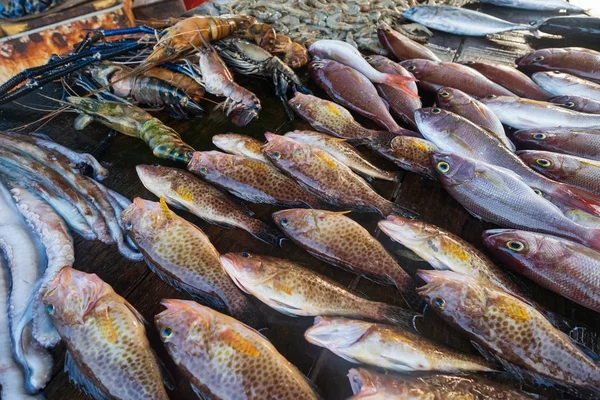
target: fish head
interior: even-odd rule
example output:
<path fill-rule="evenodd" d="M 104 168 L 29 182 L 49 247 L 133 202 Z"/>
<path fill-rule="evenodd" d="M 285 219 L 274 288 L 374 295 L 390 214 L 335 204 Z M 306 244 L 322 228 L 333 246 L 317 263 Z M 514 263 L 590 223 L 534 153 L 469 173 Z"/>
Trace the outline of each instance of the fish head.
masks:
<path fill-rule="evenodd" d="M 145 240 L 152 239 L 156 234 L 161 233 L 171 224 L 174 218 L 174 213 L 168 207 L 165 201 L 161 198 L 159 202 L 155 202 L 142 199 L 138 197 L 122 212 L 121 217 L 122 224 L 128 236 L 136 243 L 140 244 Z"/>
<path fill-rule="evenodd" d="M 425 241 L 435 235 L 430 226 L 420 221 L 407 219 L 396 215 L 390 215 L 384 220 L 379 221 L 378 226 L 381 230 L 393 240 L 408 246 L 416 245 Z"/>
<path fill-rule="evenodd" d="M 576 159 L 566 157 L 558 153 L 545 151 L 527 150 L 519 151 L 517 153 L 523 162 L 535 170 L 543 174 L 550 174 L 557 179 L 562 178 L 566 178 L 574 172 L 576 172 L 579 167 Z"/>
<path fill-rule="evenodd" d="M 406 60 L 399 63 L 402 67 L 415 76 L 415 78 L 422 80 L 426 80 L 427 76 L 438 66 L 438 63 L 434 61 L 423 59 L 409 59 L 411 60 Z"/>
<path fill-rule="evenodd" d="M 263 154 L 276 165 L 286 162 L 294 163 L 306 160 L 310 153 L 310 148 L 304 144 L 284 136 L 278 135 L 268 132 L 264 134 L 268 141 L 262 148 Z"/>
<path fill-rule="evenodd" d="M 424 8 L 416 6 L 412 7 L 408 8 L 401 13 L 402 17 L 406 18 L 406 19 L 414 21 L 414 18 L 418 18 L 428 11 Z"/>
<path fill-rule="evenodd" d="M 537 129 L 528 129 L 526 130 L 520 130 L 513 133 L 513 137 L 517 142 L 522 143 L 535 144 L 540 145 L 547 144 L 545 145 L 557 144 L 559 137 L 557 133 L 549 130 Z"/>
<path fill-rule="evenodd" d="M 90 274 L 76 270 L 70 267 L 65 267 L 58 274 L 49 284 L 43 296 L 43 301 L 46 306 L 46 311 L 55 323 L 70 326 L 84 323 L 86 317 L 94 308 L 101 298 L 112 292 L 112 288 L 103 281 L 95 274 Z"/>
<path fill-rule="evenodd" d="M 323 210 L 307 209 L 288 209 L 276 212 L 272 214 L 272 217 L 277 226 L 287 235 L 292 237 L 310 235 L 311 232 L 318 231 L 321 227 L 327 223 L 327 218 L 329 217 L 347 213 L 347 211 L 341 212 L 332 212 Z"/>
<path fill-rule="evenodd" d="M 436 98 L 436 104 L 440 107 L 438 108 L 447 109 L 458 106 L 466 105 L 472 102 L 472 98 L 468 95 L 460 90 L 448 87 L 443 87 L 438 90 Z"/>
<path fill-rule="evenodd" d="M 545 266 L 554 264 L 558 258 L 562 258 L 563 249 L 561 245 L 557 246 L 558 241 L 553 238 L 540 234 L 532 232 L 509 229 L 494 229 L 484 232 L 482 236 L 484 244 L 496 258 L 518 272 L 521 272 L 534 265 L 538 268 L 544 268 Z"/>
<path fill-rule="evenodd" d="M 228 253 L 220 256 L 221 264 L 230 277 L 245 291 L 244 287 L 249 286 L 254 286 L 260 284 L 279 272 L 279 268 L 277 268 L 277 263 L 265 262 L 265 257 L 254 255 L 247 252 L 239 253 Z"/>
<path fill-rule="evenodd" d="M 307 341 L 312 344 L 330 349 L 335 348 L 344 348 L 352 346 L 361 340 L 374 324 L 365 321 L 342 318 L 338 318 L 318 316 L 314 321 L 314 325 L 306 330 L 304 336 Z"/>
<path fill-rule="evenodd" d="M 194 348 L 203 348 L 205 349 L 211 337 L 214 326 L 213 317 L 214 311 L 195 302 L 187 300 L 171 299 L 165 299 L 160 302 L 166 309 L 155 316 L 154 321 L 161 340 L 168 347 L 173 347 L 180 350 L 190 350 Z"/>
<path fill-rule="evenodd" d="M 436 143 L 442 142 L 446 140 L 446 138 L 453 136 L 460 125 L 460 117 L 456 114 L 446 110 L 436 107 L 424 108 L 419 109 L 414 112 L 414 118 L 419 130 L 426 139 Z"/>
<path fill-rule="evenodd" d="M 547 69 L 545 66 L 550 59 L 554 56 L 554 54 L 551 49 L 541 49 L 529 53 L 516 59 L 515 61 L 519 69 L 529 72 L 533 72 Z"/>
<path fill-rule="evenodd" d="M 231 169 L 235 163 L 236 156 L 216 151 L 195 151 L 188 165 L 188 170 L 193 171 L 196 175 L 208 180 L 219 179 L 221 172 Z"/>
<path fill-rule="evenodd" d="M 440 180 L 446 185 L 455 186 L 471 181 L 476 175 L 476 164 L 469 159 L 461 157 L 455 154 L 449 153 L 433 152 L 430 157 L 432 164 Z"/>
<path fill-rule="evenodd" d="M 168 194 L 173 190 L 173 186 L 177 180 L 177 175 L 181 173 L 181 170 L 177 170 L 173 168 L 162 166 L 157 164 L 151 165 L 145 164 L 141 164 L 136 166 L 137 175 L 144 186 L 159 196 Z"/>
<path fill-rule="evenodd" d="M 261 153 L 260 144 L 254 139 L 245 135 L 229 133 L 227 134 L 218 134 L 213 136 L 212 139 L 213 144 L 224 151 L 231 152 L 243 153 L 248 151 L 259 154 Z"/>
<path fill-rule="evenodd" d="M 570 96 L 556 96 L 549 99 L 548 101 L 552 103 L 560 105 L 565 108 L 569 109 L 580 110 L 584 108 L 588 104 L 590 100 L 588 98 L 576 96 Z"/>
<path fill-rule="evenodd" d="M 561 86 L 570 85 L 570 75 L 557 71 L 541 71 L 532 74 L 532 78 L 538 85 L 543 87 L 554 86 Z"/>
<path fill-rule="evenodd" d="M 348 377 L 354 396 L 351 398 L 356 400 L 361 399 L 373 399 L 378 398 L 379 376 L 372 371 L 361 368 L 354 368 L 349 370 L 347 377 Z"/>

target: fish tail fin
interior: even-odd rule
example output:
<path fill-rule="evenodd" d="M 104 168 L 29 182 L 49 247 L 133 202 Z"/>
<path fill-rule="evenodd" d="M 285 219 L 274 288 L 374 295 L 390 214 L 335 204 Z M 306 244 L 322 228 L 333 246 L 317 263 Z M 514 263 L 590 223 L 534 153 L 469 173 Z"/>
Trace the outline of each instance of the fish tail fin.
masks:
<path fill-rule="evenodd" d="M 397 88 L 406 94 L 407 96 L 415 98 L 419 98 L 419 95 L 411 90 L 407 85 L 409 83 L 417 80 L 413 77 L 409 77 L 397 74 L 385 74 L 385 78 L 382 83 L 387 85 L 393 87 Z"/>
<path fill-rule="evenodd" d="M 591 193 L 575 187 L 565 184 L 557 183 L 553 185 L 552 191 L 548 195 L 575 208 L 585 211 L 596 216 L 600 216 L 600 197 Z"/>
<path fill-rule="evenodd" d="M 252 231 L 251 234 L 258 239 L 266 243 L 277 247 L 281 245 L 282 241 L 285 240 L 285 236 L 277 230 L 261 222 L 259 226 Z"/>
<path fill-rule="evenodd" d="M 407 329 L 412 330 L 414 325 L 414 319 L 418 314 L 415 313 L 400 307 L 394 306 L 387 304 L 382 304 L 380 315 L 380 318 L 389 323 L 393 325 L 401 327 Z"/>

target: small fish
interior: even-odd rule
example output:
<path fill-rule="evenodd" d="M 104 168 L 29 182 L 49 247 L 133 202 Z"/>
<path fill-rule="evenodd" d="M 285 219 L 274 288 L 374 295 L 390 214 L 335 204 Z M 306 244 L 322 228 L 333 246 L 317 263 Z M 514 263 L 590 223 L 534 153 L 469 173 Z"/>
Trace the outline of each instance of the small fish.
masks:
<path fill-rule="evenodd" d="M 552 236 L 532 232 L 503 229 L 495 229 L 484 232 L 483 237 L 483 242 L 493 255 L 505 265 L 534 281 L 544 287 L 575 302 L 595 311 L 600 311 L 600 253 L 577 243 Z"/>
<path fill-rule="evenodd" d="M 552 128 L 548 129 L 536 129 L 520 130 L 512 134 L 515 141 L 528 149 L 544 150 L 573 155 L 594 160 L 600 161 L 600 129 L 595 129 Z"/>
<path fill-rule="evenodd" d="M 510 149 L 514 151 L 515 146 L 507 137 L 502 123 L 494 113 L 489 108 L 479 101 L 473 98 L 460 90 L 447 87 L 443 87 L 437 92 L 436 105 L 440 108 L 454 113 L 463 117 L 493 133 L 498 139 Z"/>
<path fill-rule="evenodd" d="M 433 143 L 427 140 L 414 137 L 404 136 L 398 136 L 393 138 L 389 146 L 378 146 L 376 149 L 380 154 L 400 167 L 409 171 L 414 172 L 430 179 L 434 179 L 435 175 L 434 169 L 430 159 L 431 154 L 439 150 Z"/>
<path fill-rule="evenodd" d="M 357 211 L 370 212 L 377 212 L 383 215 L 394 214 L 402 214 L 409 217 L 414 216 L 414 213 L 399 206 L 382 197 L 374 191 L 364 179 L 357 175 L 348 167 L 340 162 L 324 150 L 304 144 L 288 138 L 270 133 L 265 133 L 268 142 L 263 148 L 263 152 L 271 161 L 275 165 L 310 191 L 333 205 Z"/>
<path fill-rule="evenodd" d="M 548 99 L 549 102 L 563 106 L 565 108 L 581 112 L 592 114 L 600 114 L 600 101 L 591 100 L 591 99 L 583 97 L 566 95 L 567 96 L 556 96 Z"/>
<path fill-rule="evenodd" d="M 193 297 L 205 302 L 215 308 L 225 310 L 236 318 L 253 325 L 256 321 L 255 316 L 258 312 L 243 293 L 238 290 L 222 267 L 219 253 L 201 229 L 172 212 L 163 200 L 159 203 L 136 198 L 130 206 L 122 212 L 121 218 L 128 235 L 143 254 L 150 269 L 169 284 Z"/>
<path fill-rule="evenodd" d="M 284 136 L 302 143 L 322 149 L 350 168 L 355 172 L 367 177 L 393 181 L 397 180 L 397 174 L 393 172 L 385 171 L 372 164 L 344 139 L 337 138 L 316 132 L 310 131 L 300 131 L 287 132 Z"/>
<path fill-rule="evenodd" d="M 585 79 L 600 83 L 600 70 L 598 66 L 600 63 L 600 52 L 584 48 L 576 47 L 567 47 L 565 48 L 549 48 L 533 51 L 516 59 L 515 61 L 519 69 L 527 73 L 531 73 L 541 71 L 558 71 L 567 73 Z"/>
<path fill-rule="evenodd" d="M 231 133 L 219 134 L 213 136 L 212 139 L 213 144 L 220 149 L 230 154 L 248 157 L 265 162 L 269 162 L 264 156 L 261 151 L 262 142 L 246 135 Z"/>
<path fill-rule="evenodd" d="M 462 91 L 477 98 L 482 98 L 489 95 L 510 96 L 516 95 L 498 84 L 493 82 L 477 71 L 461 64 L 448 62 L 438 62 L 422 59 L 412 59 L 398 63 L 417 78 L 419 87 L 427 91 L 436 92 L 443 87 L 451 87 Z"/>
<path fill-rule="evenodd" d="M 344 359 L 353 363 L 370 365 L 399 372 L 420 371 L 436 371 L 456 373 L 470 371 L 493 371 L 492 367 L 482 358 L 461 353 L 442 346 L 410 331 L 386 325 L 342 318 L 316 317 L 313 326 L 307 329 L 304 336 L 309 343 L 326 348 Z"/>
<path fill-rule="evenodd" d="M 67 348 L 65 368 L 69 373 L 71 379 L 81 385 L 84 390 L 96 399 L 112 398 L 127 399 L 152 399 L 169 400 L 163 385 L 158 363 L 146 336 L 143 318 L 126 300 L 113 291 L 111 287 L 94 274 L 88 274 L 65 266 L 50 285 L 43 298 L 47 311 Z"/>
<path fill-rule="evenodd" d="M 419 293 L 438 315 L 470 337 L 483 351 L 496 357 L 503 365 L 511 370 L 513 365 L 546 378 L 565 383 L 589 388 L 593 390 L 600 384 L 600 367 L 577 347 L 567 335 L 558 330 L 538 311 L 529 304 L 495 287 L 482 284 L 469 277 L 449 271 L 421 271 L 416 273 L 427 283 L 418 289 Z"/>
<path fill-rule="evenodd" d="M 262 400 L 274 399 L 318 400 L 309 382 L 296 367 L 284 358 L 266 338 L 256 331 L 230 317 L 191 301 L 167 299 L 160 303 L 167 308 L 155 316 L 155 324 L 161 339 L 174 362 L 189 380 L 193 390 L 202 398 Z"/>
<path fill-rule="evenodd" d="M 228 227 L 236 227 L 245 230 L 253 236 L 269 244 L 277 246 L 282 238 L 278 232 L 261 221 L 250 216 L 250 213 L 235 202 L 229 196 L 185 171 L 179 169 L 160 166 L 138 165 L 136 170 L 140 179 L 145 187 L 158 197 L 163 199 L 172 206 L 186 210 L 210 223 L 216 224 Z"/>
<path fill-rule="evenodd" d="M 545 151 L 529 150 L 516 152 L 527 165 L 551 179 L 574 186 L 600 196 L 600 161 L 591 160 L 579 157 Z"/>
<path fill-rule="evenodd" d="M 398 59 L 400 60 L 420 58 L 421 59 L 428 59 L 434 61 L 441 61 L 430 49 L 412 40 L 393 29 L 387 23 L 382 23 L 377 29 L 377 35 L 380 43 Z"/>
<path fill-rule="evenodd" d="M 535 100 L 546 101 L 550 96 L 550 94 L 537 85 L 532 79 L 522 72 L 511 66 L 500 64 L 469 61 L 464 64 L 478 71 L 492 81 L 504 87 L 520 97 L 523 97 Z"/>
<path fill-rule="evenodd" d="M 559 11 L 563 10 L 578 13 L 586 13 L 586 10 L 564 0 L 487 0 L 480 0 L 481 3 L 491 4 L 497 6 L 515 8 L 528 10 L 547 11 Z"/>
<path fill-rule="evenodd" d="M 515 24 L 489 15 L 468 9 L 448 6 L 436 5 L 421 5 L 408 8 L 401 15 L 407 19 L 418 23 L 430 28 L 449 33 L 458 35 L 473 36 L 483 36 L 518 30 L 524 30 L 536 32 L 537 28 L 524 25 Z"/>
<path fill-rule="evenodd" d="M 281 172 L 270 163 L 267 163 L 251 158 L 223 153 L 216 151 L 209 151 L 205 152 L 195 152 L 187 168 L 192 173 L 220 188 L 226 190 L 237 197 L 253 203 L 262 203 L 290 207 L 319 207 L 319 199 L 307 191 L 292 179 Z"/>
<path fill-rule="evenodd" d="M 556 96 L 561 95 L 575 95 L 597 101 L 600 101 L 600 84 L 592 82 L 582 78 L 562 72 L 554 71 L 545 71 L 532 74 L 532 79 L 541 87 L 548 92 Z"/>
<path fill-rule="evenodd" d="M 278 258 L 245 253 L 228 253 L 221 256 L 222 264 L 231 278 L 240 289 L 256 297 L 262 302 L 284 314 L 294 316 L 339 316 L 361 318 L 389 323 L 407 328 L 412 328 L 412 320 L 416 314 L 395 306 L 367 300 L 352 293 L 348 289 L 334 281 L 309 269 L 287 260 Z"/>
<path fill-rule="evenodd" d="M 379 282 L 387 284 L 394 284 L 402 294 L 407 303 L 414 308 L 418 308 L 419 302 L 414 299 L 414 283 L 410 277 L 394 260 L 380 243 L 362 226 L 346 216 L 346 212 L 335 212 L 320 210 L 290 209 L 273 213 L 273 220 L 291 240 L 317 258 L 355 273 L 364 275 Z"/>

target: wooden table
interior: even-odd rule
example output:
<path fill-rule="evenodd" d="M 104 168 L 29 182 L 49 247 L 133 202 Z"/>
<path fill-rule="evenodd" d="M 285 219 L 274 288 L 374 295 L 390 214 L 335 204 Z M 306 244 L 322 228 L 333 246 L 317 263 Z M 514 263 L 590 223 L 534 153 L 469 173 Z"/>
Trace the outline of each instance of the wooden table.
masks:
<path fill-rule="evenodd" d="M 175 378 L 177 389 L 170 394 L 172 399 L 196 399 L 188 383 L 173 364 L 161 343 L 152 322 L 154 315 L 163 310 L 158 301 L 164 298 L 188 298 L 159 279 L 143 262 L 133 263 L 120 256 L 115 247 L 76 238 L 76 268 L 97 274 L 136 307 L 150 323 L 147 328 L 152 347 L 166 363 Z M 345 399 L 352 393 L 345 374 L 353 365 L 318 347 L 310 345 L 303 339 L 303 331 L 312 324 L 312 318 L 293 318 L 282 315 L 253 299 L 269 321 L 262 333 L 270 339 L 278 350 L 316 384 L 326 399 Z M 379 193 L 401 205 L 417 211 L 423 220 L 437 225 L 468 240 L 481 249 L 481 231 L 494 227 L 472 217 L 435 182 L 401 170 L 398 183 L 375 181 L 374 186 Z M 246 232 L 238 229 L 229 230 L 209 224 L 187 213 L 176 211 L 204 230 L 220 252 L 245 251 L 282 257 L 303 263 L 374 300 L 401 305 L 402 301 L 394 287 L 379 285 L 319 261 L 287 240 L 281 248 L 271 247 L 254 239 Z M 295 129 L 309 129 L 309 125 L 299 119 L 289 123 L 278 100 L 272 93 L 270 84 L 258 79 L 238 78 L 240 83 L 258 95 L 263 106 L 260 118 L 244 128 L 235 127 L 220 112 L 212 112 L 204 118 L 188 121 L 171 120 L 170 124 L 181 133 L 184 140 L 198 150 L 212 150 L 211 136 L 218 133 L 236 132 L 262 138 L 265 131 L 283 133 Z M 514 33 L 486 38 L 465 38 L 436 32 L 429 45 L 445 61 L 463 62 L 469 60 L 480 60 L 511 64 L 515 57 L 534 48 L 576 45 L 600 50 L 600 43 L 546 37 L 539 40 L 528 34 Z M 118 136 L 100 159 L 111 172 L 104 184 L 130 198 L 157 199 L 139 182 L 134 167 L 139 164 L 153 164 L 174 165 L 153 156 L 145 143 L 130 137 Z M 106 136 L 109 130 L 95 123 L 79 133 L 73 129 L 74 114 L 65 113 L 40 129 L 58 142 L 80 152 L 92 152 Z M 600 322 L 596 314 L 521 278 L 529 290 L 533 299 L 555 312 L 586 324 L 596 331 L 600 330 Z M 86 399 L 85 395 L 69 381 L 68 375 L 62 372 L 64 347 L 59 345 L 54 352 L 56 362 L 55 373 L 45 392 L 49 400 Z M 350 217 L 360 222 L 411 272 L 419 268 L 429 268 L 427 264 L 406 258 L 403 247 L 393 243 L 376 228 L 378 215 L 351 213 Z M 475 352 L 467 340 L 448 327 L 431 312 L 426 312 L 422 332 L 465 352 Z M 15 104 L 0 107 L 0 130 L 18 126 L 43 115 Z M 524 23 L 541 18 L 539 14 L 490 7 L 484 10 L 502 18 Z M 272 224 L 270 214 L 275 210 L 272 206 L 252 205 L 259 218 Z M 33 93 L 19 102 L 29 105 L 54 105 Z M 391 164 L 372 154 L 367 154 L 377 165 L 394 170 Z M 45 93 L 60 97 L 60 88 L 45 88 Z M 424 95 L 424 103 L 431 106 L 431 96 Z M 550 391 L 551 398 L 564 398 Z M 372 126 L 366 120 L 358 119 L 367 126 Z M 325 96 L 315 89 L 315 95 Z"/>

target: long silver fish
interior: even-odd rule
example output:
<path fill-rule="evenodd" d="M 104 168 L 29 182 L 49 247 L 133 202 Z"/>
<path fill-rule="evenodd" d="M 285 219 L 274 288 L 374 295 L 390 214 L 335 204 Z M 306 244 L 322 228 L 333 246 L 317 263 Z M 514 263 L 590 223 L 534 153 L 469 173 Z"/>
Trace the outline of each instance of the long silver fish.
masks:
<path fill-rule="evenodd" d="M 557 71 L 545 71 L 543 72 L 537 72 L 532 75 L 532 79 L 544 90 L 556 96 L 563 95 L 573 95 L 582 97 L 597 101 L 600 101 L 600 84 L 592 82 L 576 76 Z"/>
<path fill-rule="evenodd" d="M 586 13 L 586 10 L 573 4 L 571 4 L 564 0 L 480 0 L 481 3 L 491 4 L 496 6 L 523 9 L 527 10 L 548 11 L 557 11 L 564 10 L 577 13 Z"/>

